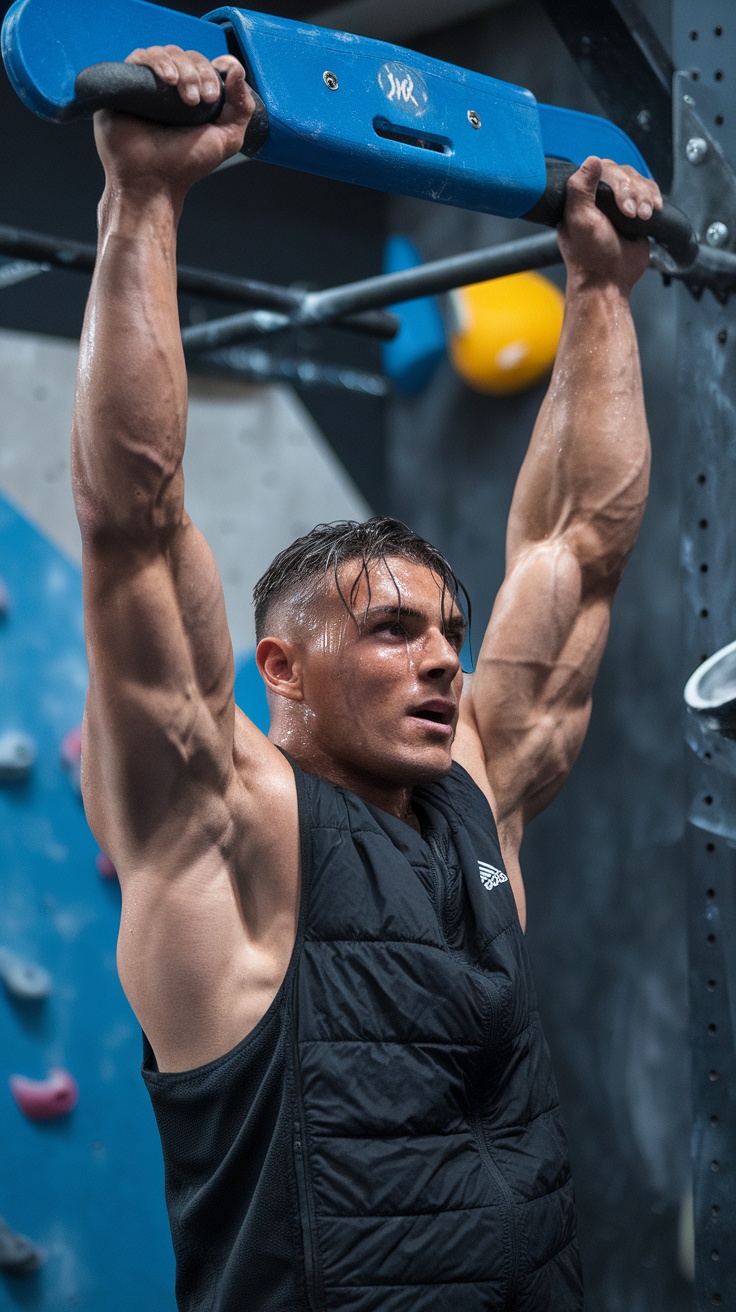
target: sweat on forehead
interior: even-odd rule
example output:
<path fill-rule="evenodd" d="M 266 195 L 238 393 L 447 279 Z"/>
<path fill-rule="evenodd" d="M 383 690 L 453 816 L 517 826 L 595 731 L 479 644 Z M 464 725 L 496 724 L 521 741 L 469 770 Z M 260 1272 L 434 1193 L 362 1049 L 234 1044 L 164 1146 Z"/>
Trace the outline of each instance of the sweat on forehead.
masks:
<path fill-rule="evenodd" d="M 444 582 L 427 566 L 403 557 L 391 557 L 365 561 L 358 559 L 345 560 L 334 573 L 323 573 L 285 592 L 271 607 L 267 619 L 271 636 L 296 637 L 298 633 L 319 632 L 336 623 L 340 627 L 352 622 L 358 627 L 378 613 L 395 615 L 397 619 L 418 615 L 437 616 L 445 629 L 465 628 L 465 619 Z"/>
<path fill-rule="evenodd" d="M 318 598 L 338 595 L 350 614 L 356 609 L 358 593 L 364 588 L 369 592 L 376 567 L 380 565 L 391 575 L 390 561 L 404 561 L 415 566 L 425 566 L 441 588 L 443 613 L 447 613 L 461 592 L 470 618 L 470 605 L 467 593 L 442 553 L 400 521 L 387 517 L 376 516 L 366 522 L 346 521 L 319 525 L 279 553 L 254 588 L 256 635 L 259 641 L 274 623 L 294 624 L 314 618 L 313 611 L 318 608 Z M 401 589 L 394 580 L 394 595 L 400 600 Z"/>

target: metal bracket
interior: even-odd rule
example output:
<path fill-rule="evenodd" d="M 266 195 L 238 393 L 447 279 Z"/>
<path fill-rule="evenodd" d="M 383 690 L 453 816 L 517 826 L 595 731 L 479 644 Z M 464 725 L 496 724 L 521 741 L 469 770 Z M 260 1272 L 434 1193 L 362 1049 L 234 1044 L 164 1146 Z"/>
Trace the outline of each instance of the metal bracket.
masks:
<path fill-rule="evenodd" d="M 720 146 L 697 113 L 696 90 L 689 74 L 678 72 L 673 79 L 673 180 L 671 200 L 689 216 L 701 246 L 701 253 L 693 268 L 677 276 L 697 299 L 707 286 L 722 305 L 736 288 L 736 258 L 729 259 L 736 251 L 736 176 Z M 658 261 L 658 267 L 665 276 L 672 273 L 665 261 Z"/>

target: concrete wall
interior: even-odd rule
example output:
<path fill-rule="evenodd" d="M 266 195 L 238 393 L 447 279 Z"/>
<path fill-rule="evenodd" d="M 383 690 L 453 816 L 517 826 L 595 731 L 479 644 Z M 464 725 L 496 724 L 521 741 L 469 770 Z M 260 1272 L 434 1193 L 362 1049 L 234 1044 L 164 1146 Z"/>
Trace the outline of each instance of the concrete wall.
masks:
<path fill-rule="evenodd" d="M 190 383 L 189 423 L 185 464 L 187 508 L 213 548 L 223 582 L 234 648 L 240 654 L 254 642 L 251 588 L 278 550 L 319 521 L 342 518 L 365 518 L 370 511 L 301 402 L 289 388 L 250 385 L 195 376 Z M 77 354 L 76 344 L 37 335 L 0 331 L 0 489 L 75 562 L 81 559 L 81 544 L 72 502 L 69 466 L 69 438 Z"/>

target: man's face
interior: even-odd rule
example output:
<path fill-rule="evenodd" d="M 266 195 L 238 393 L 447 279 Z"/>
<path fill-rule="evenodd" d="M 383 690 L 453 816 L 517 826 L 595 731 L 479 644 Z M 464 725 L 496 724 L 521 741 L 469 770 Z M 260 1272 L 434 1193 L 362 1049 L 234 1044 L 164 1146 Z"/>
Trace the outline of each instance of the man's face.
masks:
<path fill-rule="evenodd" d="M 310 751 L 325 764 L 329 762 L 343 774 L 363 777 L 387 784 L 405 786 L 442 777 L 448 771 L 462 685 L 459 652 L 465 637 L 465 620 L 446 594 L 443 614 L 441 583 L 427 567 L 399 557 L 371 563 L 369 583 L 363 572 L 353 593 L 361 562 L 349 561 L 338 572 L 343 597 L 351 603 L 349 613 L 332 580 L 323 595 L 316 600 L 304 639 L 303 656 L 304 725 Z"/>

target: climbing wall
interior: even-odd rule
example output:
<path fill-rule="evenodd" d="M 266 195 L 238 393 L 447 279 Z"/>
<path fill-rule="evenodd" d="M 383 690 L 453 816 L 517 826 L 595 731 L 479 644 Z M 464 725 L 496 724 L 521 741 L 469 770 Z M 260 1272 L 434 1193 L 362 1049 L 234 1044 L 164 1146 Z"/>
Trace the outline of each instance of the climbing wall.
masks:
<path fill-rule="evenodd" d="M 173 1309 L 173 1265 L 163 1200 L 160 1152 L 153 1116 L 139 1074 L 141 1034 L 116 977 L 115 954 L 120 895 L 116 879 L 102 877 L 95 864 L 99 851 L 86 823 L 73 771 L 62 764 L 61 743 L 81 720 L 87 677 L 83 640 L 80 572 L 5 499 L 0 497 L 0 567 L 8 595 L 7 615 L 0 621 L 0 733 L 22 732 L 33 740 L 37 757 L 27 777 L 0 783 L 0 948 L 49 972 L 51 985 L 48 997 L 27 1001 L 5 987 L 0 1002 L 0 1139 L 3 1149 L 0 1177 L 0 1213 L 9 1227 L 29 1237 L 44 1260 L 35 1273 L 13 1274 L 5 1269 L 0 1284 L 0 1310 L 23 1307 L 118 1312 L 132 1308 Z M 79 1087 L 79 1101 L 72 1111 L 44 1120 L 30 1120 L 15 1102 L 8 1081 L 13 1074 L 43 1081 L 54 1068 L 69 1071 Z"/>
<path fill-rule="evenodd" d="M 174 1312 L 174 1269 L 164 1204 L 161 1156 L 155 1123 L 140 1075 L 141 1033 L 116 977 L 115 950 L 120 906 L 118 883 L 88 829 L 78 789 L 79 727 L 87 685 L 78 537 L 69 488 L 68 443 L 76 352 L 72 344 L 0 331 L 0 804 L 0 1260 L 0 1312 L 29 1308 L 44 1312 Z M 269 726 L 265 694 L 253 660 L 250 588 L 277 550 L 321 518 L 364 517 L 368 510 L 298 401 L 287 390 L 194 381 L 192 388 L 187 476 L 188 506 L 213 546 L 222 575 L 236 651 L 236 700 L 263 730 Z"/>

